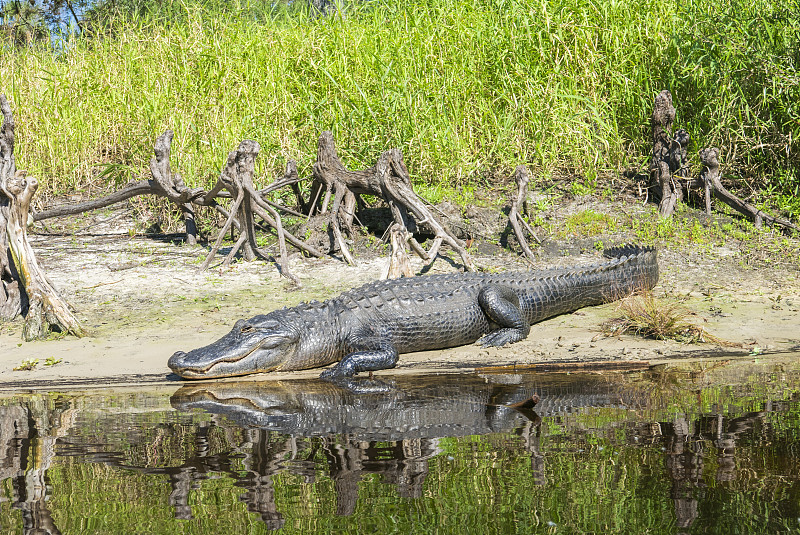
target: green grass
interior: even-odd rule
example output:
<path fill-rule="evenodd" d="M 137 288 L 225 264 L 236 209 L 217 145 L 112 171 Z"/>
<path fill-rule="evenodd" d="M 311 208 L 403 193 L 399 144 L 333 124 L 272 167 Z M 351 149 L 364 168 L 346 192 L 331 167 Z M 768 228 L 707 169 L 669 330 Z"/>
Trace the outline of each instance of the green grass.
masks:
<path fill-rule="evenodd" d="M 50 47 L 0 49 L 0 90 L 10 96 L 17 120 L 17 165 L 39 177 L 48 193 L 118 186 L 131 179 L 146 177 L 154 139 L 167 128 L 175 130 L 172 164 L 191 185 L 208 185 L 215 179 L 227 153 L 245 138 L 257 139 L 262 148 L 257 167 L 260 182 L 271 180 L 288 159 L 297 159 L 301 174 L 310 175 L 320 131 L 332 129 L 345 164 L 353 168 L 371 166 L 385 148 L 400 147 L 414 179 L 435 197 L 448 196 L 454 188 L 512 172 L 516 164 L 525 163 L 544 176 L 564 167 L 576 177 L 575 194 L 593 191 L 597 177 L 609 177 L 648 158 L 649 117 L 654 96 L 663 88 L 672 90 L 678 110 L 677 126 L 690 130 L 694 150 L 707 145 L 721 146 L 727 181 L 746 192 L 760 192 L 755 200 L 800 215 L 800 75 L 800 18 L 796 0 L 728 0 L 712 4 L 700 1 L 612 0 L 438 0 L 359 4 L 340 15 L 321 17 L 264 9 L 259 2 L 199 3 L 189 1 L 146 5 L 109 28 L 98 26 L 94 38 L 72 39 L 56 54 Z"/>
<path fill-rule="evenodd" d="M 574 214 L 567 217 L 564 223 L 563 235 L 568 236 L 595 236 L 614 232 L 618 227 L 618 223 L 616 218 L 603 213 L 599 213 L 593 210 L 589 209 Z"/>

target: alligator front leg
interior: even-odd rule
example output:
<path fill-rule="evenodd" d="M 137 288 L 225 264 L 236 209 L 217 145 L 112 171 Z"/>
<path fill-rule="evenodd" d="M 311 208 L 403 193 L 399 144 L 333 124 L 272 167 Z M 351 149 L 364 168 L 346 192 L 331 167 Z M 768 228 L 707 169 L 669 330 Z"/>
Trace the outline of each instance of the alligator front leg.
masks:
<path fill-rule="evenodd" d="M 394 368 L 399 358 L 399 354 L 391 339 L 388 329 L 384 327 L 371 327 L 367 326 L 358 330 L 347 339 L 347 343 L 352 350 L 335 366 L 322 372 L 320 377 L 324 379 L 334 379 L 344 377 L 350 377 L 360 372 Z"/>
<path fill-rule="evenodd" d="M 487 285 L 478 294 L 479 303 L 485 314 L 495 323 L 499 325 L 500 329 L 490 332 L 478 340 L 479 344 L 485 347 L 494 346 L 502 346 L 520 341 L 529 335 L 530 326 L 519 306 L 519 297 L 511 288 L 500 285 Z"/>

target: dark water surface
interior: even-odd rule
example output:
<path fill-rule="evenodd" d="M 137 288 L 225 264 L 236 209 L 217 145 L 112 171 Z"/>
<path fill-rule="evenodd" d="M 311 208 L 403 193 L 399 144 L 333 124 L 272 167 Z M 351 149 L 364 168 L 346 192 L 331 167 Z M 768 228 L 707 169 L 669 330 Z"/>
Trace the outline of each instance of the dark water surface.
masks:
<path fill-rule="evenodd" d="M 356 381 L 346 387 L 315 381 L 193 383 L 161 388 L 25 394 L 0 399 L 0 533 L 261 533 L 269 531 L 323 533 L 795 533 L 800 526 L 800 364 L 789 358 L 652 368 L 647 371 L 603 374 L 455 375 Z M 534 407 L 529 398 L 535 394 L 541 399 Z"/>

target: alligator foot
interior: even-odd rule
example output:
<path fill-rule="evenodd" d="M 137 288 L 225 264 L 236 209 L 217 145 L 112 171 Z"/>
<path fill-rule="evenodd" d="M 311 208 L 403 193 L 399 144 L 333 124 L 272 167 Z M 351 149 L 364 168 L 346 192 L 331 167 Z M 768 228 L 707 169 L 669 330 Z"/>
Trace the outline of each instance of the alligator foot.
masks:
<path fill-rule="evenodd" d="M 491 284 L 482 288 L 478 296 L 479 304 L 488 317 L 502 328 L 484 335 L 477 343 L 485 347 L 498 347 L 517 342 L 523 339 L 528 335 L 530 328 L 528 321 L 519 306 L 519 299 L 515 291 L 507 286 Z"/>
<path fill-rule="evenodd" d="M 396 349 L 391 345 L 387 343 L 381 343 L 377 349 L 368 349 L 354 352 L 347 355 L 337 364 L 331 368 L 324 370 L 319 377 L 328 381 L 335 378 L 351 377 L 360 372 L 371 372 L 379 370 L 393 368 L 398 361 L 399 355 Z"/>
<path fill-rule="evenodd" d="M 350 368 L 344 367 L 340 363 L 333 367 L 325 370 L 320 374 L 320 378 L 327 381 L 332 382 L 336 382 L 344 378 L 349 378 L 356 374 L 356 371 Z"/>
<path fill-rule="evenodd" d="M 491 332 L 485 335 L 478 340 L 478 344 L 484 347 L 500 347 L 520 341 L 525 338 L 524 332 L 518 329 L 512 328 L 506 328 Z"/>

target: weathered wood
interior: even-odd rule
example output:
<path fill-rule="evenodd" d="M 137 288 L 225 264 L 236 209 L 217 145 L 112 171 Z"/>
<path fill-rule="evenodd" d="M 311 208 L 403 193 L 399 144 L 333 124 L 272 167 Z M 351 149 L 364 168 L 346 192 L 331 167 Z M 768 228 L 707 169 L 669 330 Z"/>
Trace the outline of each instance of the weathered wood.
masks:
<path fill-rule="evenodd" d="M 127 184 L 123 189 L 105 197 L 101 198 L 73 204 L 60 206 L 33 214 L 34 221 L 40 221 L 52 218 L 73 215 L 106 207 L 129 199 L 139 195 L 153 194 L 154 192 L 148 180 L 142 180 Z"/>
<path fill-rule="evenodd" d="M 240 237 L 224 260 L 223 265 L 229 265 L 236 253 L 251 236 L 255 242 L 252 215 L 244 210 L 244 206 L 249 204 L 249 196 L 243 184 L 248 179 L 252 185 L 252 176 L 254 172 L 255 160 L 261 147 L 257 142 L 250 140 L 243 140 L 235 151 L 229 153 L 226 165 L 221 172 L 218 182 L 214 189 L 226 188 L 236 199 L 230 209 L 229 216 L 219 233 L 216 241 L 200 268 L 201 271 L 206 270 L 216 255 L 228 231 L 233 223 L 234 217 L 238 220 L 240 227 Z M 254 246 L 250 245 L 242 252 L 246 260 L 252 260 L 255 256 Z"/>
<path fill-rule="evenodd" d="M 651 122 L 651 139 L 653 146 L 650 168 L 651 186 L 660 192 L 660 201 L 659 212 L 662 217 L 669 217 L 674 211 L 676 206 L 683 198 L 683 188 L 679 181 L 681 176 L 686 174 L 687 165 L 687 149 L 689 141 L 689 134 L 684 130 L 678 130 L 673 137 L 671 131 L 676 115 L 676 110 L 673 104 L 671 93 L 667 90 L 663 90 L 655 98 Z"/>
<path fill-rule="evenodd" d="M 297 239 L 283 228 L 280 215 L 276 209 L 262 197 L 262 192 L 256 190 L 253 181 L 255 169 L 255 160 L 260 150 L 260 145 L 252 140 L 243 140 L 236 151 L 229 153 L 227 163 L 212 191 L 217 195 L 225 188 L 235 200 L 227 216 L 226 222 L 219 234 L 217 239 L 199 270 L 206 270 L 218 251 L 227 232 L 234 226 L 239 230 L 240 235 L 223 262 L 223 266 L 229 265 L 237 252 L 241 250 L 243 258 L 248 261 L 258 257 L 268 259 L 267 255 L 258 248 L 255 231 L 254 214 L 259 216 L 269 225 L 276 230 L 280 251 L 278 261 L 280 273 L 299 285 L 301 281 L 289 270 L 286 242 L 287 238 L 293 245 L 314 256 L 321 256 L 320 252 Z M 285 175 L 263 191 L 271 191 L 287 185 L 296 184 L 298 180 L 295 162 L 289 162 Z"/>
<path fill-rule="evenodd" d="M 317 207 L 318 213 L 326 213 L 328 199 L 333 195 L 333 202 L 330 213 L 330 226 L 334 239 L 332 249 L 338 248 L 345 260 L 351 264 L 355 263 L 344 239 L 342 226 L 351 233 L 357 200 L 357 196 L 365 194 L 379 196 L 386 201 L 392 212 L 394 223 L 390 228 L 393 246 L 387 275 L 392 276 L 411 273 L 405 248 L 400 246 L 400 240 L 409 243 L 414 251 L 429 265 L 436 260 L 440 244 L 447 244 L 459 254 L 465 269 L 474 272 L 475 268 L 463 242 L 457 238 L 436 219 L 421 198 L 415 193 L 401 153 L 398 149 L 391 149 L 382 154 L 375 166 L 359 171 L 348 171 L 339 159 L 331 132 L 324 131 L 319 138 L 317 162 L 313 165 L 313 176 L 312 199 L 318 199 L 325 190 L 325 196 L 321 206 Z M 427 252 L 414 240 L 413 234 L 420 225 L 426 225 L 434 234 L 433 244 Z"/>
<path fill-rule="evenodd" d="M 534 256 L 527 242 L 526 231 L 538 242 L 540 241 L 531 227 L 522 217 L 527 196 L 527 187 L 529 180 L 527 168 L 522 164 L 515 169 L 515 181 L 517 188 L 515 195 L 513 196 L 508 218 L 517 240 L 525 255 L 530 261 L 534 261 Z"/>
<path fill-rule="evenodd" d="M 184 217 L 187 243 L 194 246 L 197 242 L 197 231 L 194 208 L 192 203 L 198 199 L 203 198 L 206 192 L 202 188 L 188 189 L 179 174 L 172 172 L 170 165 L 170 153 L 173 136 L 173 130 L 167 130 L 157 138 L 154 147 L 154 154 L 150 162 L 150 169 L 152 178 L 149 182 L 155 194 L 165 196 L 179 207 Z"/>
<path fill-rule="evenodd" d="M 376 172 L 379 182 L 381 195 L 384 199 L 391 200 L 399 206 L 402 211 L 407 211 L 414 219 L 403 217 L 398 223 L 406 225 L 407 230 L 412 234 L 416 227 L 425 225 L 431 229 L 435 236 L 433 244 L 426 255 L 421 255 L 417 249 L 418 253 L 429 266 L 437 259 L 439 246 L 444 243 L 459 254 L 465 269 L 469 271 L 475 271 L 476 269 L 466 249 L 465 243 L 457 238 L 436 219 L 425 203 L 413 190 L 411 179 L 403 160 L 402 153 L 397 149 L 391 149 L 383 153 L 376 167 Z"/>
<path fill-rule="evenodd" d="M 700 150 L 700 158 L 703 165 L 700 179 L 704 185 L 707 195 L 707 211 L 710 212 L 710 192 L 717 198 L 739 212 L 750 218 L 758 229 L 764 224 L 771 226 L 776 226 L 800 232 L 800 227 L 787 220 L 776 217 L 762 211 L 753 205 L 742 200 L 727 190 L 722 184 L 720 178 L 719 149 L 714 147 Z"/>
<path fill-rule="evenodd" d="M 30 216 L 30 205 L 38 187 L 37 179 L 16 168 L 14 158 L 14 121 L 10 106 L 4 95 L 0 95 L 0 108 L 3 118 L 3 123 L 0 129 L 0 228 L 0 274 L 2 278 L 2 291 L 0 295 L 0 319 L 9 320 L 21 314 L 25 316 L 25 323 L 23 327 L 23 337 L 28 340 L 46 337 L 50 332 L 70 333 L 79 336 L 84 334 L 83 328 L 48 279 L 39 264 L 27 236 L 27 228 Z"/>
<path fill-rule="evenodd" d="M 142 195 L 153 195 L 165 197 L 177 205 L 183 214 L 186 229 L 187 243 L 195 244 L 197 240 L 197 229 L 193 204 L 210 206 L 214 204 L 213 196 L 209 197 L 203 189 L 199 188 L 190 189 L 186 187 L 180 175 L 172 172 L 170 165 L 170 151 L 173 133 L 170 129 L 157 138 L 154 147 L 154 155 L 150 162 L 151 179 L 132 182 L 126 185 L 123 189 L 102 198 L 54 208 L 37 213 L 33 215 L 34 222 L 51 218 L 72 215 L 106 207 Z"/>
<path fill-rule="evenodd" d="M 650 362 L 639 360 L 622 361 L 616 360 L 603 360 L 599 361 L 562 361 L 528 364 L 515 364 L 499 366 L 475 367 L 475 373 L 508 373 L 518 371 L 554 372 L 579 370 L 580 371 L 609 371 L 613 370 L 620 371 L 631 371 L 644 370 L 650 368 Z"/>

